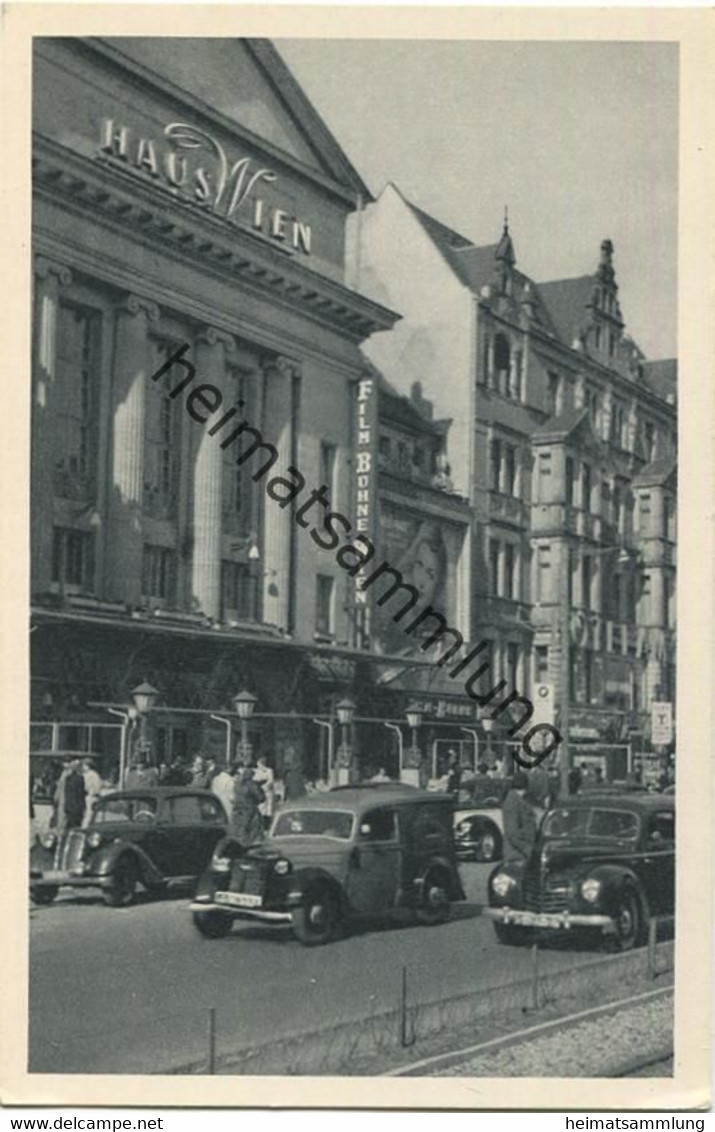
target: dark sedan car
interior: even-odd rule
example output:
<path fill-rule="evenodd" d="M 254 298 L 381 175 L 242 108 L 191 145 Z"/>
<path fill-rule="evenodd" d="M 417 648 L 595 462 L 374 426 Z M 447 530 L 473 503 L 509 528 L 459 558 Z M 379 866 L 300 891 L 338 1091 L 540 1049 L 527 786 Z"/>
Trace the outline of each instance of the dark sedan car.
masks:
<path fill-rule="evenodd" d="M 624 951 L 645 941 L 649 917 L 673 914 L 675 898 L 675 818 L 674 797 L 665 795 L 593 793 L 566 799 L 546 813 L 530 860 L 505 862 L 489 876 L 489 906 L 484 913 L 493 920 L 497 937 L 502 943 L 522 943 L 545 931 L 584 930 L 611 937 Z"/>
<path fill-rule="evenodd" d="M 117 792 L 99 797 L 90 825 L 85 828 L 68 830 L 59 836 L 52 828 L 39 835 L 30 851 L 30 890 L 32 900 L 38 904 L 49 904 L 56 896 L 60 886 L 101 888 L 105 902 L 111 906 L 125 906 L 131 904 L 140 883 L 150 892 L 159 894 L 168 884 L 193 880 L 205 870 L 218 841 L 226 834 L 227 818 L 220 801 L 209 791 L 156 787 Z"/>
<path fill-rule="evenodd" d="M 457 868 L 452 825 L 452 798 L 397 784 L 340 788 L 287 803 L 276 815 L 266 841 L 246 850 L 230 838 L 218 846 L 209 869 L 199 883 L 192 908 L 195 926 L 206 938 L 225 936 L 235 918 L 290 924 L 296 937 L 305 945 L 323 944 L 333 938 L 342 922 L 354 916 L 381 915 L 393 909 L 411 909 L 418 923 L 439 924 L 449 917 L 451 902 L 465 899 Z"/>

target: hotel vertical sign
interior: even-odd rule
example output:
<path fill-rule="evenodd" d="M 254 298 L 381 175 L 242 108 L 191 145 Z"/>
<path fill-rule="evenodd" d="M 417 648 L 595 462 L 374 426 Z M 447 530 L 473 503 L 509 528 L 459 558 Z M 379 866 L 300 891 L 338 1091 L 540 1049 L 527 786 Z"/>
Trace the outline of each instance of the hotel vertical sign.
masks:
<path fill-rule="evenodd" d="M 355 421 L 354 500 L 354 530 L 375 544 L 377 540 L 377 500 L 376 496 L 377 476 L 377 425 L 378 389 L 376 379 L 363 377 L 357 384 Z M 362 568 L 354 578 L 354 600 L 356 635 L 356 646 L 369 649 L 372 635 L 372 590 L 366 591 L 360 587 L 370 569 Z"/>

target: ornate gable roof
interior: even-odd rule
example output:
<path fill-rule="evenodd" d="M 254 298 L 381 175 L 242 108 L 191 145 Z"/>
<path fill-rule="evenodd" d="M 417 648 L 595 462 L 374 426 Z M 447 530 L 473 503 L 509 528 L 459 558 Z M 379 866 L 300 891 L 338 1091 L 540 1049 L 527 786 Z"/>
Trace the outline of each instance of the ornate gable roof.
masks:
<path fill-rule="evenodd" d="M 590 454 L 598 460 L 603 467 L 614 468 L 614 462 L 608 450 L 593 430 L 588 408 L 569 409 L 560 415 L 551 418 L 538 427 L 532 435 L 532 445 L 536 447 L 548 444 L 564 444 Z"/>

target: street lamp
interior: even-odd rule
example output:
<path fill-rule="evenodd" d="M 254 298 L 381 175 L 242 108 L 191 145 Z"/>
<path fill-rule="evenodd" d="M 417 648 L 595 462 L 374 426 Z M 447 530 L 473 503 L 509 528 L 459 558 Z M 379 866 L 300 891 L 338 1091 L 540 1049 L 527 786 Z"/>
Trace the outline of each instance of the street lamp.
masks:
<path fill-rule="evenodd" d="M 486 717 L 481 720 L 484 731 L 486 735 L 486 749 L 485 756 L 488 767 L 491 767 L 493 758 L 492 737 L 492 733 L 494 726 L 494 719 L 490 717 Z"/>
<path fill-rule="evenodd" d="M 242 765 L 248 765 L 249 752 L 248 737 L 248 722 L 253 715 L 257 702 L 257 698 L 246 689 L 234 697 L 234 705 L 240 721 L 241 731 L 241 761 Z"/>
<path fill-rule="evenodd" d="M 355 714 L 356 706 L 350 698 L 346 697 L 337 703 L 335 709 L 338 721 L 342 729 L 340 745 L 338 755 L 338 784 L 343 785 L 350 781 L 351 755 L 349 741 L 349 730 Z"/>
<path fill-rule="evenodd" d="M 142 753 L 148 755 L 150 748 L 147 738 L 146 725 L 148 715 L 151 711 L 159 695 L 158 690 L 145 681 L 132 690 L 131 695 L 139 717 L 140 729 L 138 748 Z"/>
<path fill-rule="evenodd" d="M 422 711 L 420 705 L 414 702 L 407 707 L 405 714 L 408 725 L 411 730 L 411 742 L 408 766 L 403 775 L 403 780 L 414 785 L 420 785 L 420 770 L 421 758 L 417 740 L 417 733 L 422 721 Z"/>

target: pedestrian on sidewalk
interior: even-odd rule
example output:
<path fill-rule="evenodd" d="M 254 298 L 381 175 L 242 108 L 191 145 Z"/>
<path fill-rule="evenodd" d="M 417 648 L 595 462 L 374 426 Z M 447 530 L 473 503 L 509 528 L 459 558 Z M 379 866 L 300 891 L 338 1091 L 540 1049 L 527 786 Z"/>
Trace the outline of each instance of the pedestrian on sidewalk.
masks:
<path fill-rule="evenodd" d="M 84 819 L 86 806 L 86 792 L 84 780 L 82 773 L 82 765 L 80 759 L 74 759 L 70 764 L 69 773 L 64 784 L 64 801 L 65 829 L 72 829 L 81 827 Z"/>
<path fill-rule="evenodd" d="M 295 754 L 294 748 L 290 745 L 285 752 L 284 794 L 284 800 L 287 802 L 297 799 L 306 795 L 306 788 L 304 778 Z"/>
<path fill-rule="evenodd" d="M 235 768 L 231 767 L 225 767 L 218 770 L 211 781 L 210 788 L 211 790 L 221 803 L 228 819 L 230 820 L 233 812 L 234 799 L 235 795 L 235 782 L 234 778 Z"/>
<path fill-rule="evenodd" d="M 525 797 L 529 785 L 527 775 L 521 770 L 514 774 L 511 786 L 503 803 L 503 824 L 504 828 L 503 847 L 503 861 L 516 861 L 523 862 L 529 859 L 535 843 L 537 834 L 537 825 L 536 816 L 532 807 Z"/>
<path fill-rule="evenodd" d="M 234 798 L 231 823 L 231 834 L 244 848 L 263 840 L 265 833 L 262 815 L 259 808 L 265 797 L 262 789 L 254 780 L 254 770 L 250 767 L 243 767 L 239 772 Z"/>
<path fill-rule="evenodd" d="M 263 789 L 264 799 L 259 808 L 266 828 L 270 826 L 273 816 L 275 805 L 275 776 L 272 768 L 268 765 L 264 756 L 259 756 L 254 774 L 254 781 Z"/>
<path fill-rule="evenodd" d="M 94 763 L 90 758 L 84 761 L 84 768 L 83 775 L 86 794 L 85 814 L 83 821 L 84 826 L 89 825 L 92 819 L 94 809 L 102 787 L 102 781 Z"/>

